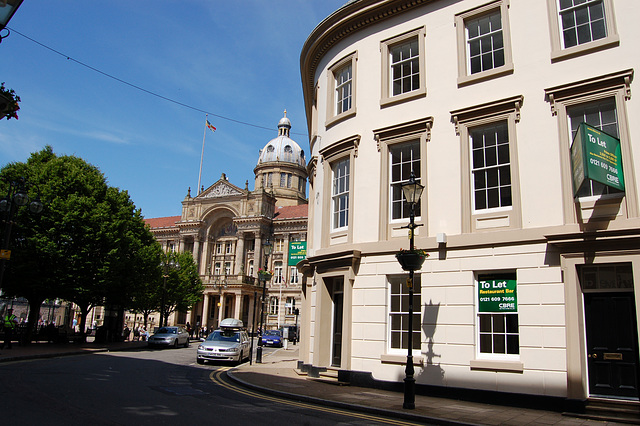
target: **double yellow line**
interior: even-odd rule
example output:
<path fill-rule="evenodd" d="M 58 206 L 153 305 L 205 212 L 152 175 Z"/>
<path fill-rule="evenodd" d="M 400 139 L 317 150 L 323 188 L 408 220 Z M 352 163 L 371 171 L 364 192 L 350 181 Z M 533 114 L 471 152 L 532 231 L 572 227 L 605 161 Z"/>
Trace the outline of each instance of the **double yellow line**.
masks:
<path fill-rule="evenodd" d="M 212 382 L 227 389 L 247 396 L 281 404 L 292 406 L 299 408 L 308 409 L 329 413 L 357 418 L 376 422 L 382 424 L 415 426 L 421 423 L 413 423 L 401 420 L 397 420 L 339 409 L 285 399 L 255 392 L 232 384 L 224 379 L 224 374 L 232 367 L 224 367 L 210 373 L 209 377 Z"/>

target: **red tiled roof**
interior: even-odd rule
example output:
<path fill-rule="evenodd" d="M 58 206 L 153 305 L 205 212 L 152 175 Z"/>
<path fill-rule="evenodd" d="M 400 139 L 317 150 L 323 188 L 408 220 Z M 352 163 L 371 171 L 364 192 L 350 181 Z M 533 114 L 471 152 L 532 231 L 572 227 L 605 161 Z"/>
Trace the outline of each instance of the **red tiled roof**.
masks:
<path fill-rule="evenodd" d="M 152 229 L 155 228 L 164 228 L 171 227 L 175 226 L 176 222 L 181 221 L 181 216 L 171 216 L 169 217 L 164 217 L 144 219 L 145 223 L 149 225 Z"/>
<path fill-rule="evenodd" d="M 274 215 L 274 220 L 279 220 L 299 218 L 308 218 L 308 204 L 301 204 L 303 205 L 291 206 L 284 206 L 277 209 Z"/>

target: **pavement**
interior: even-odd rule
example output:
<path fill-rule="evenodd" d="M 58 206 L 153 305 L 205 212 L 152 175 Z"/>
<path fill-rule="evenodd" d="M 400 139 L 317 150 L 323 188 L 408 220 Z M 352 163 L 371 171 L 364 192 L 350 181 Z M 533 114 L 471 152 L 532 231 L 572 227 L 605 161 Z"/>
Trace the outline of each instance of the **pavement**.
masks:
<path fill-rule="evenodd" d="M 284 348 L 264 352 L 262 363 L 245 363 L 228 371 L 228 376 L 239 384 L 257 391 L 293 400 L 365 412 L 420 423 L 448 425 L 615 425 L 629 422 L 616 423 L 613 419 L 604 417 L 598 420 L 583 418 L 554 411 L 479 403 L 447 398 L 419 395 L 415 396 L 415 409 L 403 409 L 404 393 L 339 384 L 336 378 L 311 378 L 298 370 L 299 349 L 295 344 Z M 116 351 L 134 351 L 146 347 L 146 342 L 127 342 L 99 344 L 93 342 L 64 344 L 36 343 L 26 346 L 13 345 L 12 349 L 0 349 L 0 363 L 65 356 Z"/>

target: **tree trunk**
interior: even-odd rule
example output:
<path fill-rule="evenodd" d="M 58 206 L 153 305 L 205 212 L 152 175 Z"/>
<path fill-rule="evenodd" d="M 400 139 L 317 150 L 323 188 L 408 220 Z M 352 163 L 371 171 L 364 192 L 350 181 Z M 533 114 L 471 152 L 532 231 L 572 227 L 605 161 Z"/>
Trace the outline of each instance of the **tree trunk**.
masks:
<path fill-rule="evenodd" d="M 77 341 L 85 344 L 86 340 L 86 320 L 88 316 L 88 313 L 91 308 L 91 304 L 82 305 L 78 305 L 81 311 L 80 316 L 78 323 L 78 327 L 81 338 Z"/>
<path fill-rule="evenodd" d="M 40 310 L 41 305 L 45 298 L 38 298 L 36 299 L 29 299 L 29 312 L 28 317 L 27 326 L 25 330 L 24 336 L 22 336 L 22 344 L 30 344 L 32 340 L 34 326 L 36 325 L 39 318 Z"/>

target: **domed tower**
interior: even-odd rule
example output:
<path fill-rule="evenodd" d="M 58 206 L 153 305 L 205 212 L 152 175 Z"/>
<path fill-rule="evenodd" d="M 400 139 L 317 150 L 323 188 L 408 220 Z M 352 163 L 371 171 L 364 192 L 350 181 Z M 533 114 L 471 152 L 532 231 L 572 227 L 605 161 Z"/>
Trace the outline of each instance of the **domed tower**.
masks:
<path fill-rule="evenodd" d="M 254 169 L 256 190 L 262 189 L 271 192 L 276 196 L 276 207 L 299 205 L 307 203 L 306 194 L 306 185 L 307 173 L 304 152 L 296 142 L 290 138 L 291 121 L 286 117 L 286 109 L 283 117 L 278 124 L 278 136 L 268 142 L 260 152 L 258 163 Z"/>

